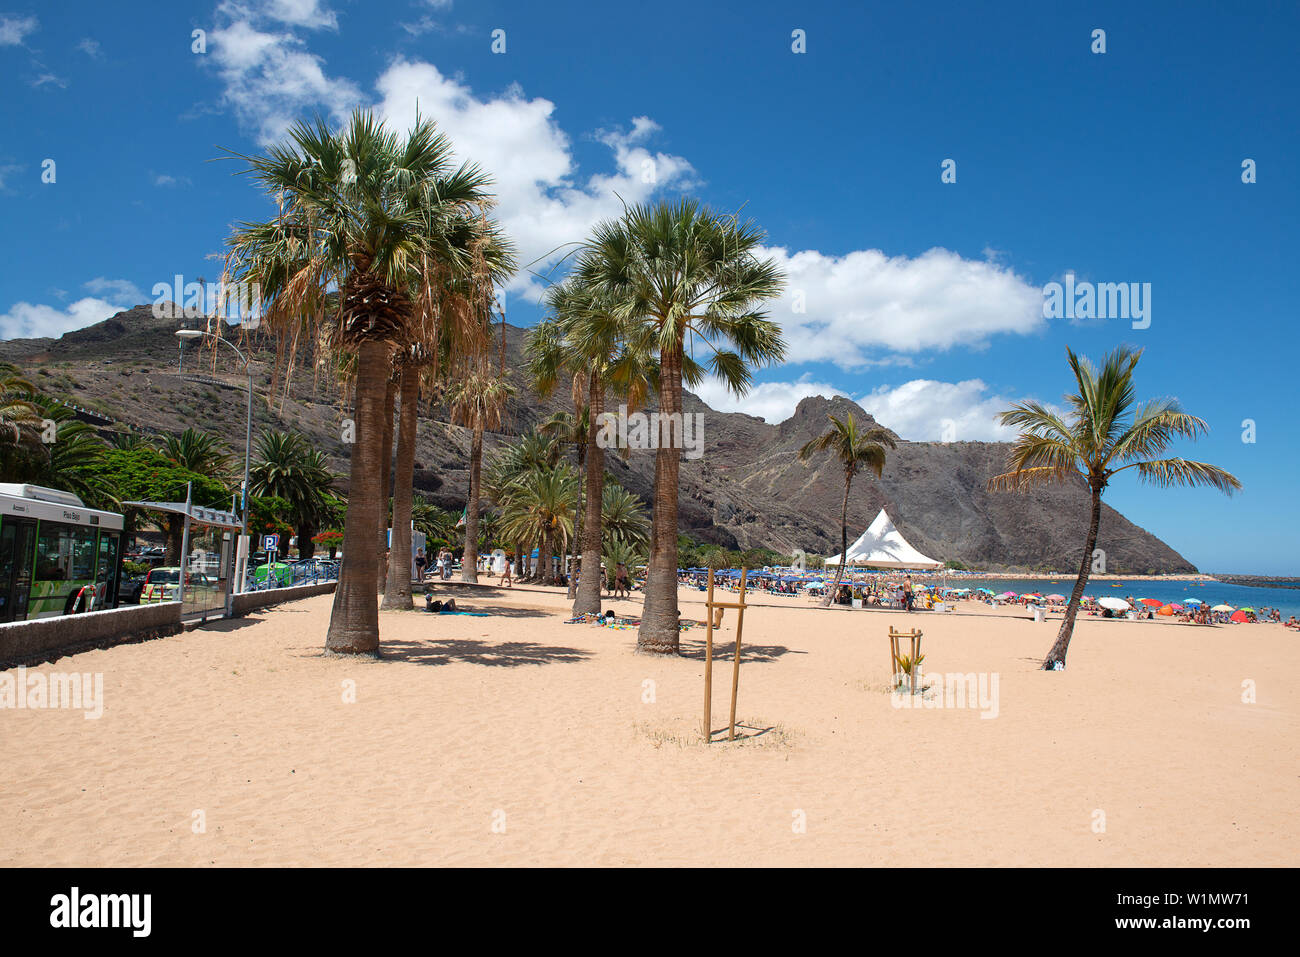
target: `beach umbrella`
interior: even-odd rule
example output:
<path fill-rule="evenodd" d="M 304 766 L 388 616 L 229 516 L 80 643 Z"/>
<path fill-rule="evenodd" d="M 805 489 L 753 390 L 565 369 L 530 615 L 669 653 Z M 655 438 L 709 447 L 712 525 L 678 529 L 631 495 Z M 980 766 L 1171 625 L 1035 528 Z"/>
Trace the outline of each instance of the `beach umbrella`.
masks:
<path fill-rule="evenodd" d="M 1220 605 L 1213 606 L 1211 610 L 1218 612 L 1230 612 L 1234 611 L 1234 607 L 1226 604 L 1218 604 Z"/>
<path fill-rule="evenodd" d="M 1158 608 L 1164 604 L 1162 601 L 1150 598 L 1140 598 L 1137 600 L 1145 606 Z"/>
<path fill-rule="evenodd" d="M 1040 599 L 1044 597 L 1041 594 L 1036 592 L 1032 592 L 1031 593 L 1027 593 L 1022 597 L 1036 598 Z"/>
<path fill-rule="evenodd" d="M 1247 606 L 1242 606 L 1239 610 L 1243 612 L 1250 613 L 1255 613 L 1255 608 Z"/>
<path fill-rule="evenodd" d="M 1012 598 L 1017 597 L 1015 592 L 1007 591 L 995 597 L 1002 599 Z"/>
<path fill-rule="evenodd" d="M 1170 605 L 1164 605 L 1156 611 L 1156 614 L 1163 616 L 1172 616 L 1175 612 L 1174 608 Z"/>
<path fill-rule="evenodd" d="M 1244 610 L 1236 610 L 1230 617 L 1231 621 L 1240 623 L 1249 621 L 1248 617 Z"/>
<path fill-rule="evenodd" d="M 1048 596 L 1047 595 L 1047 600 L 1052 601 L 1057 601 L 1057 602 L 1066 600 L 1066 596 L 1058 594 L 1053 594 Z"/>
<path fill-rule="evenodd" d="M 1198 605 L 1205 604 L 1200 599 L 1194 598 L 1190 598 L 1185 600 L 1187 605 Z"/>
<path fill-rule="evenodd" d="M 1185 609 L 1183 605 L 1178 603 L 1170 603 L 1169 607 L 1177 611 Z"/>
<path fill-rule="evenodd" d="M 1105 596 L 1096 600 L 1097 604 L 1104 608 L 1117 611 L 1129 611 L 1131 607 L 1128 602 L 1122 599 L 1110 596 Z"/>

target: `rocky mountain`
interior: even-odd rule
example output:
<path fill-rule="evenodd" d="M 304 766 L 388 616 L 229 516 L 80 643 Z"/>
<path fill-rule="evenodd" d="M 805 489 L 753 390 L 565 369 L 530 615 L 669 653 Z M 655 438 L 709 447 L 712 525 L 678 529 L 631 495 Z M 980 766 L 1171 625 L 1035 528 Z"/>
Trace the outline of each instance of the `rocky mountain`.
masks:
<path fill-rule="evenodd" d="M 849 512 L 852 539 L 885 507 L 902 533 L 923 553 L 991 570 L 1068 570 L 1076 567 L 1089 511 L 1084 485 L 1010 494 L 986 492 L 986 479 L 1002 470 L 1008 445 L 982 442 L 900 442 L 879 480 L 863 475 L 854 480 Z M 843 475 L 827 455 L 806 465 L 797 460 L 798 448 L 825 429 L 828 412 L 875 421 L 848 398 L 803 399 L 792 417 L 776 425 L 746 414 L 718 412 L 688 393 L 685 411 L 703 415 L 704 455 L 682 461 L 680 500 L 681 531 L 693 538 L 732 547 L 761 547 L 825 554 L 838 552 Z M 155 431 L 180 431 L 190 426 L 219 432 L 236 451 L 242 451 L 246 381 L 231 352 L 186 344 L 183 363 L 175 330 L 187 322 L 156 318 L 146 304 L 60 338 L 0 341 L 0 360 L 17 364 L 44 392 L 76 402 L 85 420 L 107 429 L 117 422 Z M 231 330 L 230 337 L 250 354 L 254 388 L 254 430 L 291 427 L 304 431 L 345 472 L 349 447 L 340 440 L 345 413 L 337 385 L 327 375 L 301 368 L 272 391 L 274 344 L 255 333 L 248 342 Z M 468 433 L 449 423 L 445 408 L 431 407 L 421 419 L 415 485 L 429 500 L 448 508 L 461 508 L 468 486 Z M 1099 544 L 1113 573 L 1189 573 L 1196 569 L 1177 552 L 1109 507 L 1104 507 Z M 488 453 L 568 404 L 567 389 L 541 399 L 515 371 L 506 427 L 486 441 Z M 609 471 L 620 482 L 648 500 L 652 498 L 654 452 L 632 452 L 627 461 L 609 455 Z M 525 330 L 505 326 L 506 366 L 518 370 Z"/>

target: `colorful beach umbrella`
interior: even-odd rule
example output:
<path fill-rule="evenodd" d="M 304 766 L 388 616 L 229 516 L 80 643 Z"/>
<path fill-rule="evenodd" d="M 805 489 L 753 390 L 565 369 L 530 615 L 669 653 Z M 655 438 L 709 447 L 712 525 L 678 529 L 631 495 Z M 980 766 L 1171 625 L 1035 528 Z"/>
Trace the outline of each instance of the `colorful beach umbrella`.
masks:
<path fill-rule="evenodd" d="M 1172 616 L 1175 612 L 1174 608 L 1168 604 L 1159 608 L 1155 613 L 1162 616 Z"/>
<path fill-rule="evenodd" d="M 1195 598 L 1190 598 L 1185 600 L 1187 605 L 1200 605 L 1205 603 L 1202 600 Z"/>
<path fill-rule="evenodd" d="M 1149 607 L 1154 607 L 1158 608 L 1164 604 L 1162 601 L 1151 598 L 1139 598 L 1138 600 L 1140 603 Z"/>
<path fill-rule="evenodd" d="M 1242 610 L 1236 610 L 1230 617 L 1230 621 L 1241 623 L 1249 621 L 1247 614 Z"/>
<path fill-rule="evenodd" d="M 1066 600 L 1066 596 L 1058 594 L 1047 595 L 1047 600 L 1057 602 Z"/>

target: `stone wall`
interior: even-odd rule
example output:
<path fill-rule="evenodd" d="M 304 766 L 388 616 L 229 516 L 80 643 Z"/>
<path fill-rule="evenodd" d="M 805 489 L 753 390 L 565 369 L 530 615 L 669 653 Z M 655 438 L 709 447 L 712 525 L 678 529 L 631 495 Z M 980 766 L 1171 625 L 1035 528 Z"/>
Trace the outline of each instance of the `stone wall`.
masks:
<path fill-rule="evenodd" d="M 64 655 L 94 648 L 102 648 L 177 634 L 182 631 L 180 602 L 168 602 L 126 606 L 101 611 L 0 624 L 0 667 L 52 661 Z"/>
<path fill-rule="evenodd" d="M 263 590 L 234 595 L 233 603 L 233 617 L 241 617 L 257 609 L 313 596 L 332 593 L 337 586 L 337 582 L 322 583 Z"/>

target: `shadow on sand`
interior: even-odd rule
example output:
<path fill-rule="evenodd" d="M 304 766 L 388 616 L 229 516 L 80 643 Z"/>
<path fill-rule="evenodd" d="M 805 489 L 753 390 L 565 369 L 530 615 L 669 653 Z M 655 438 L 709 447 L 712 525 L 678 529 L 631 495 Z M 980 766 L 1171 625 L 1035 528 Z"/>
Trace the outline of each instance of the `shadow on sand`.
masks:
<path fill-rule="evenodd" d="M 807 654 L 807 651 L 795 651 L 785 646 L 753 644 L 742 641 L 741 663 L 763 663 L 772 662 L 788 654 Z M 713 660 L 717 662 L 734 660 L 735 639 L 734 633 L 722 632 L 714 632 Z M 703 636 L 703 629 L 699 629 L 701 637 L 688 639 L 683 636 L 679 644 L 679 656 L 700 661 L 705 660 L 705 642 Z"/>
<path fill-rule="evenodd" d="M 443 665 L 461 662 L 497 667 L 509 667 L 578 662 L 591 657 L 590 652 L 581 649 L 519 641 L 494 642 L 474 639 L 455 638 L 418 641 L 384 640 L 381 646 L 380 659 L 390 661 L 406 661 L 427 665 Z"/>

